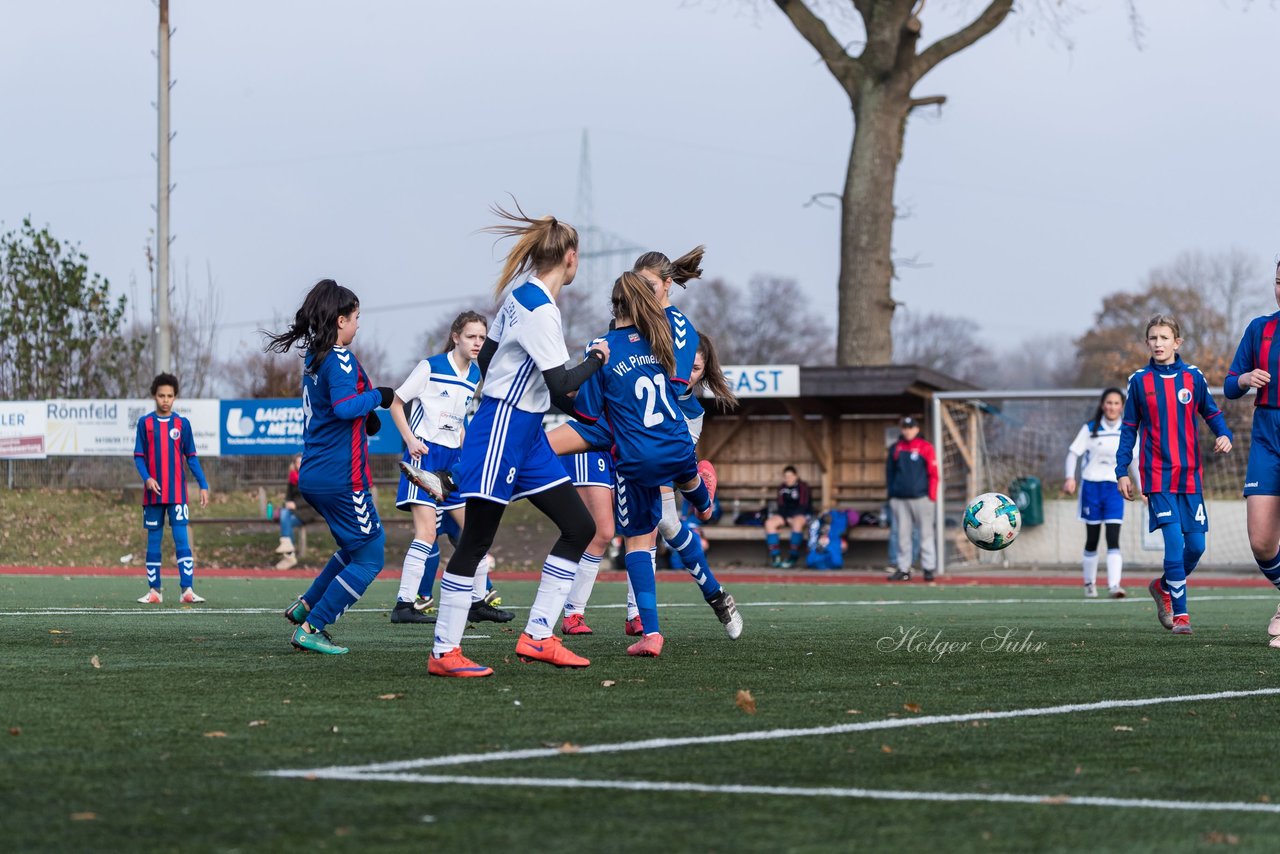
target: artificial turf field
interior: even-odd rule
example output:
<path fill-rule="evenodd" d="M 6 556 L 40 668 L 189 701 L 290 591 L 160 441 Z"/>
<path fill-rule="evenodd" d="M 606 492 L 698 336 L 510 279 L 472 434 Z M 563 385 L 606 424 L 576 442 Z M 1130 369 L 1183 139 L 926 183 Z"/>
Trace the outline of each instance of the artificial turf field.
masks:
<path fill-rule="evenodd" d="M 258 851 L 301 850 L 795 850 L 1276 850 L 1280 836 L 1280 651 L 1267 648 L 1265 628 L 1277 598 L 1267 587 L 1191 588 L 1194 636 L 1177 638 L 1157 625 L 1149 598 L 1084 601 L 1073 587 L 730 584 L 747 623 L 743 638 L 730 642 L 687 579 L 659 584 L 666 649 L 660 660 L 627 658 L 619 584 L 599 584 L 588 617 L 597 634 L 569 642 L 594 663 L 580 672 L 519 663 L 511 652 L 527 611 L 506 627 L 482 624 L 470 629 L 463 650 L 498 671 L 488 680 L 443 680 L 425 675 L 429 626 L 391 626 L 378 606 L 394 599 L 394 581 L 379 581 L 333 632 L 353 652 L 338 658 L 292 652 L 280 609 L 306 585 L 298 580 L 210 578 L 199 583 L 208 605 L 136 605 L 141 582 L 128 578 L 0 576 L 0 846 L 3 850 Z M 529 602 L 532 583 L 500 583 L 510 606 Z"/>

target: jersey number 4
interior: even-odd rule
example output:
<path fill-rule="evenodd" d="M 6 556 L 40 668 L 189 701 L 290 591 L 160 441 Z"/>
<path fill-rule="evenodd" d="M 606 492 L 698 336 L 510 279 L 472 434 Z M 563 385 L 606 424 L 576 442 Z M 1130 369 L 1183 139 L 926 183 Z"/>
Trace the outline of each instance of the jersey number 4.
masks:
<path fill-rule="evenodd" d="M 644 410 L 643 422 L 645 427 L 653 427 L 664 421 L 664 413 L 658 410 L 658 401 L 673 420 L 677 417 L 668 399 L 665 380 L 660 374 L 652 377 L 642 376 L 637 378 L 634 389 L 635 397 L 644 403 Z"/>

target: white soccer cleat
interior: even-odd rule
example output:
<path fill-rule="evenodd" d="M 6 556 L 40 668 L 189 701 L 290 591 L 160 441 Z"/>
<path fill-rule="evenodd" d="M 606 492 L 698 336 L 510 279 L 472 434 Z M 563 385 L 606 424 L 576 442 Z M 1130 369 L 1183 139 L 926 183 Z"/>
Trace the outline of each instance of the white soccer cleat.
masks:
<path fill-rule="evenodd" d="M 1270 638 L 1269 645 L 1272 648 L 1280 649 L 1280 636 Z"/>
<path fill-rule="evenodd" d="M 446 486 L 437 474 L 417 467 L 403 460 L 400 464 L 401 471 L 409 481 L 419 488 L 424 490 L 437 502 L 443 501 L 450 490 L 446 490 Z"/>
<path fill-rule="evenodd" d="M 1097 598 L 1098 594 L 1094 583 L 1084 583 L 1084 598 Z"/>
<path fill-rule="evenodd" d="M 135 600 L 139 603 L 146 604 L 158 604 L 162 603 L 163 599 L 161 592 L 157 589 L 151 587 L 145 595 Z"/>
<path fill-rule="evenodd" d="M 1280 606 L 1278 606 L 1275 614 L 1270 620 L 1268 626 L 1268 634 L 1273 638 L 1280 637 Z"/>
<path fill-rule="evenodd" d="M 206 602 L 206 599 L 195 593 L 193 589 L 188 588 L 181 594 L 180 601 L 185 604 L 194 604 Z"/>

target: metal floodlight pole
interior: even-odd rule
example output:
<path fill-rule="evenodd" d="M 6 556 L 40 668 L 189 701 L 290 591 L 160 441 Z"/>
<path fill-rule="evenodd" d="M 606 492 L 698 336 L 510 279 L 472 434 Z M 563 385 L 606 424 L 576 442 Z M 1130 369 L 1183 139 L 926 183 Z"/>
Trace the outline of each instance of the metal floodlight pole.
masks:
<path fill-rule="evenodd" d="M 157 178 L 156 227 L 155 369 L 157 374 L 171 370 L 171 333 L 169 295 L 169 218 L 170 176 L 169 150 L 170 146 L 170 66 L 169 45 L 170 37 L 169 14 L 169 0 L 158 0 L 159 16 L 157 57 L 158 61 L 158 96 L 156 104 L 158 115 Z"/>

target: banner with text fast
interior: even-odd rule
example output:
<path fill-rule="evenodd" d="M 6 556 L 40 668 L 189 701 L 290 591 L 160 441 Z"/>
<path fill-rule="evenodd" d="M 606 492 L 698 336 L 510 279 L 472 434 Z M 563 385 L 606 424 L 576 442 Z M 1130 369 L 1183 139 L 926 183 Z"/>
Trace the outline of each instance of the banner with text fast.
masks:
<path fill-rule="evenodd" d="M 724 365 L 722 368 L 730 387 L 739 398 L 764 397 L 800 397 L 800 377 L 798 365 Z M 711 396 L 704 386 L 703 397 Z"/>

